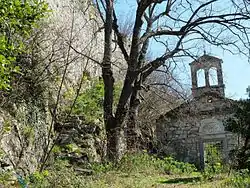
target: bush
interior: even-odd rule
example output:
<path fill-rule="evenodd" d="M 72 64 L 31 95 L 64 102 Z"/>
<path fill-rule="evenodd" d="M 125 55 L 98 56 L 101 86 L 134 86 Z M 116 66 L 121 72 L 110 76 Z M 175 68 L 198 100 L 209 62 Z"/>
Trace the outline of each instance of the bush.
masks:
<path fill-rule="evenodd" d="M 240 171 L 235 173 L 233 177 L 226 180 L 225 185 L 226 186 L 238 188 L 243 188 L 250 187 L 250 174 L 248 169 L 242 169 L 244 170 L 240 170 Z"/>
<path fill-rule="evenodd" d="M 119 170 L 123 172 L 131 172 L 146 171 L 150 171 L 158 169 L 161 165 L 160 163 L 162 162 L 162 161 L 153 156 L 149 155 L 145 153 L 142 153 L 138 154 L 129 154 L 125 155 L 117 166 L 117 170 Z"/>
<path fill-rule="evenodd" d="M 0 185 L 9 186 L 10 186 L 10 182 L 13 176 L 13 173 L 9 171 L 5 172 L 0 172 Z"/>
<path fill-rule="evenodd" d="M 102 121 L 103 117 L 103 108 L 104 84 L 102 79 L 90 79 L 89 77 L 90 81 L 90 87 L 85 90 L 79 94 L 79 95 L 72 110 L 72 113 L 78 115 L 83 115 L 84 113 L 84 116 L 88 122 Z M 119 84 L 114 85 L 114 104 L 117 104 L 121 89 L 121 83 L 117 83 Z M 70 94 L 66 97 L 71 98 L 75 97 L 70 95 L 71 94 Z M 68 110 L 66 107 L 66 111 L 69 111 L 71 107 Z M 68 95 L 69 94 L 66 94 L 64 95 Z"/>
<path fill-rule="evenodd" d="M 44 1 L 30 0 L 22 1 L 24 0 L 1 0 L 0 3 L 0 63 L 0 89 L 10 89 L 10 83 L 14 73 L 20 73 L 20 69 L 17 65 L 18 57 L 22 54 L 27 53 L 25 42 L 30 36 L 33 31 L 37 26 L 40 21 L 48 15 L 48 4 Z"/>
<path fill-rule="evenodd" d="M 197 172 L 197 167 L 196 169 L 195 165 L 187 163 L 181 162 L 175 160 L 171 157 L 167 157 L 165 158 L 164 159 L 164 171 L 168 173 L 181 174 L 189 174 L 195 172 Z"/>
<path fill-rule="evenodd" d="M 95 174 L 106 173 L 106 172 L 114 170 L 115 168 L 113 163 L 95 163 L 91 164 L 91 170 L 93 170 Z"/>
<path fill-rule="evenodd" d="M 171 157 L 167 157 L 162 159 L 157 157 L 153 155 L 150 155 L 146 153 L 140 153 L 136 154 L 126 154 L 118 164 L 114 165 L 109 164 L 105 166 L 99 166 L 99 169 L 103 169 L 103 171 L 107 171 L 108 170 L 106 169 L 119 171 L 127 173 L 137 172 L 152 173 L 159 172 L 157 173 L 178 174 L 189 174 L 193 172 L 197 172 L 197 171 L 196 167 L 192 164 L 181 162 L 175 160 Z M 93 170 L 98 169 L 97 167 Z"/>
<path fill-rule="evenodd" d="M 219 174 L 222 173 L 225 167 L 223 165 L 222 154 L 217 144 L 207 144 L 205 149 L 207 154 L 206 156 L 205 169 L 203 173 L 203 178 L 206 179 L 212 179 L 214 176 Z"/>
<path fill-rule="evenodd" d="M 235 160 L 234 165 L 237 169 L 250 169 L 250 150 L 249 146 L 250 126 L 250 99 L 245 99 L 247 100 L 240 100 L 237 102 L 237 106 L 235 106 L 235 113 L 233 117 L 228 118 L 225 124 L 227 130 L 237 134 L 238 135 L 240 135 L 242 144 L 239 148 L 232 153 L 234 157 L 235 155 L 234 162 Z"/>
<path fill-rule="evenodd" d="M 65 188 L 65 187 L 70 188 L 81 187 L 85 187 L 86 183 L 86 179 L 81 176 L 78 176 L 74 170 L 69 164 L 67 160 L 58 160 L 54 163 L 53 167 L 49 167 L 51 168 L 42 172 L 43 173 L 36 172 L 32 174 L 28 177 L 28 183 L 29 187 L 34 188 L 44 188 L 48 187 Z"/>

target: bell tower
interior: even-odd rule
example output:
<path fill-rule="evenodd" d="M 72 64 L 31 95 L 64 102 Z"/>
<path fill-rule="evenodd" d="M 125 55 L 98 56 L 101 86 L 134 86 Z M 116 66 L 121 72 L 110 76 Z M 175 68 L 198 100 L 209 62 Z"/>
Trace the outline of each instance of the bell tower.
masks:
<path fill-rule="evenodd" d="M 199 58 L 191 63 L 189 64 L 191 69 L 192 87 L 192 94 L 194 98 L 200 97 L 200 96 L 205 94 L 206 93 L 215 93 L 222 97 L 225 97 L 224 89 L 225 87 L 223 82 L 222 67 L 222 60 L 216 57 L 204 54 L 204 55 Z M 200 76 L 204 76 L 203 80 L 205 80 L 205 82 L 203 86 L 198 85 L 198 79 L 202 79 L 201 78 L 197 73 L 201 70 L 204 74 Z M 215 77 L 216 82 L 212 84 L 212 76 L 210 73 L 214 70 L 216 79 Z"/>

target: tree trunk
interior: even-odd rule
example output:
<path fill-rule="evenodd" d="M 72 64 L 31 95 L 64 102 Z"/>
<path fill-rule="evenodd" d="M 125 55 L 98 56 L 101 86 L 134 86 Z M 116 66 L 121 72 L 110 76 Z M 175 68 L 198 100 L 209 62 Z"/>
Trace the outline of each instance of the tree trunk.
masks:
<path fill-rule="evenodd" d="M 105 32 L 105 41 L 104 56 L 102 66 L 102 75 L 104 82 L 104 121 L 106 130 L 107 140 L 107 157 L 109 161 L 116 161 L 122 158 L 125 143 L 124 136 L 124 126 L 123 128 L 125 118 L 127 114 L 127 110 L 126 106 L 132 92 L 132 84 L 136 78 L 136 74 L 132 71 L 128 71 L 122 92 L 120 98 L 115 116 L 113 114 L 113 101 L 114 81 L 111 63 L 112 54 L 112 50 L 111 46 L 112 42 L 112 37 L 113 15 L 113 0 L 105 0 L 106 4 L 106 9 Z"/>
<path fill-rule="evenodd" d="M 247 153 L 248 148 L 249 150 L 249 145 L 250 137 L 247 136 L 245 139 L 244 144 L 242 150 L 239 154 L 239 162 L 238 167 L 239 169 L 243 169 L 247 168 L 246 162 L 248 159 L 249 155 Z"/>
<path fill-rule="evenodd" d="M 112 123 L 108 124 L 110 126 L 106 126 L 107 136 L 107 157 L 109 161 L 119 161 L 122 157 L 126 150 L 126 143 L 124 129 L 124 123 L 120 124 L 119 121 L 117 121 L 114 119 Z"/>
<path fill-rule="evenodd" d="M 140 145 L 140 130 L 138 126 L 137 119 L 138 115 L 138 111 L 140 103 L 140 99 L 138 97 L 138 90 L 135 90 L 135 88 L 130 99 L 130 106 L 128 114 L 127 131 L 127 149 L 130 151 L 135 151 L 139 149 Z"/>
<path fill-rule="evenodd" d="M 107 159 L 110 161 L 116 161 L 116 153 L 117 155 L 116 148 L 117 143 L 116 141 L 116 137 L 115 126 L 114 121 L 112 122 L 105 122 L 106 128 L 107 144 Z"/>
<path fill-rule="evenodd" d="M 111 65 L 112 51 L 111 47 L 112 41 L 112 33 L 113 11 L 113 0 L 106 0 L 106 11 L 105 32 L 105 36 L 104 55 L 102 65 L 102 75 L 104 83 L 104 121 L 106 130 L 107 138 L 107 158 L 112 161 L 115 160 L 116 156 L 116 147 L 117 149 L 116 143 L 117 145 L 116 138 L 116 122 L 113 115 L 113 101 L 114 81 L 113 74 Z"/>

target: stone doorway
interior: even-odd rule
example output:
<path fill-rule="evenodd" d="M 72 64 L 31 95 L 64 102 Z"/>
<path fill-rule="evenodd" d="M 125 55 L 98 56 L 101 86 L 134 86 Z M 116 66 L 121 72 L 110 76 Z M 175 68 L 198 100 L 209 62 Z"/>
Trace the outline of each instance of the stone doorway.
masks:
<path fill-rule="evenodd" d="M 224 136 L 224 138 L 218 139 L 201 140 L 200 143 L 199 154 L 200 152 L 200 166 L 203 171 L 207 165 L 213 165 L 216 163 L 222 163 L 227 162 L 228 155 L 227 140 L 225 137 L 225 135 L 220 135 L 223 136 Z"/>
<path fill-rule="evenodd" d="M 226 162 L 227 158 L 228 148 L 227 132 L 225 131 L 223 123 L 220 120 L 211 118 L 212 119 L 205 119 L 201 121 L 201 124 L 199 132 L 200 138 L 200 146 L 199 150 L 200 156 L 200 165 L 201 169 L 205 168 L 206 164 L 210 163 L 211 166 L 213 162 L 213 158 L 218 158 L 219 152 L 221 156 L 221 162 Z M 214 159 L 214 163 L 219 162 L 219 159 Z M 215 156 L 210 156 L 213 155 Z"/>
<path fill-rule="evenodd" d="M 209 166 L 215 171 L 215 166 L 218 166 L 218 163 L 222 164 L 223 162 L 223 141 L 217 141 L 215 142 L 204 142 L 204 163 L 205 169 L 208 165 Z"/>

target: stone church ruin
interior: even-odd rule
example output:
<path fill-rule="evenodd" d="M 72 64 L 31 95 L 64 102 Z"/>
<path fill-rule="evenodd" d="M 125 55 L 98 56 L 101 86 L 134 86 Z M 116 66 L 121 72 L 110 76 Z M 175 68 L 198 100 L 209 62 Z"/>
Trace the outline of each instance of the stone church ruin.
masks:
<path fill-rule="evenodd" d="M 235 147 L 236 139 L 236 135 L 234 135 L 230 132 L 225 130 L 224 121 L 233 114 L 233 110 L 232 106 L 236 103 L 232 100 L 225 97 L 224 87 L 222 72 L 222 60 L 216 57 L 210 56 L 206 54 L 191 63 L 190 62 L 192 82 L 192 93 L 193 99 L 180 105 L 159 118 L 156 125 L 156 137 L 159 144 L 159 148 L 160 152 L 166 155 L 171 155 L 182 161 L 193 163 L 202 168 L 204 168 L 206 157 L 206 153 L 205 146 L 212 143 L 218 147 L 221 151 L 223 160 L 228 160 L 228 153 Z M 198 85 L 199 78 L 196 74 L 200 71 L 204 72 L 204 80 L 205 82 L 203 86 Z M 214 71 L 216 74 L 215 83 L 211 83 L 211 76 L 210 71 Z"/>

